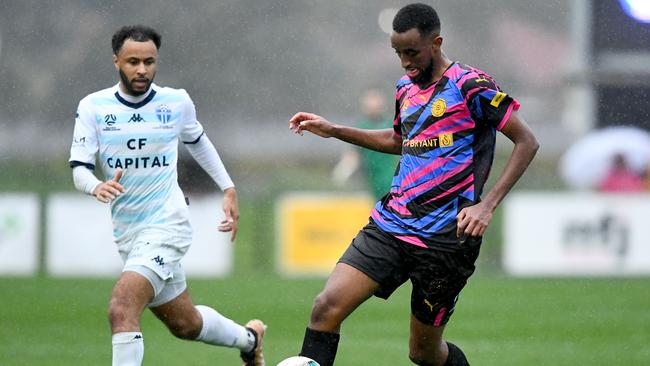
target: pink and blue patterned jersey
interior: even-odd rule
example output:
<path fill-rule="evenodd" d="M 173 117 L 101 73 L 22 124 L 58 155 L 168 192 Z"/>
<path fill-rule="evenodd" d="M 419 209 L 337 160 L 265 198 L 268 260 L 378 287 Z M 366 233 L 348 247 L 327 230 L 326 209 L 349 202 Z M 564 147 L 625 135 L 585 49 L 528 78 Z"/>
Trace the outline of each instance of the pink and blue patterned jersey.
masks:
<path fill-rule="evenodd" d="M 456 216 L 461 209 L 479 202 L 481 193 L 492 164 L 495 147 L 496 131 L 502 129 L 513 110 L 519 110 L 519 103 L 501 90 L 491 77 L 480 70 L 454 62 L 444 73 L 439 81 L 422 90 L 405 75 L 397 83 L 394 132 L 402 137 L 402 156 L 394 176 L 389 194 L 375 205 L 371 213 L 371 219 L 384 231 L 405 242 L 423 247 L 447 248 L 458 243 L 456 235 L 457 223 Z"/>

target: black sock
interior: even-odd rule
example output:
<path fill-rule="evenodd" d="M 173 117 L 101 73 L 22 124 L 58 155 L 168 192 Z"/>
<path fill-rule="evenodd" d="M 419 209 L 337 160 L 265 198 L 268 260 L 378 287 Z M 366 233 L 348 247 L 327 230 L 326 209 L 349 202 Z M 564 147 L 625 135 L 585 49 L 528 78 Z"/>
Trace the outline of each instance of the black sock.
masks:
<path fill-rule="evenodd" d="M 447 360 L 443 366 L 470 366 L 462 350 L 452 343 L 446 342 L 448 346 L 449 351 Z"/>
<path fill-rule="evenodd" d="M 307 328 L 305 334 L 301 351 L 300 356 L 308 357 L 318 362 L 322 366 L 331 366 L 334 364 L 340 336 L 338 333 L 334 333 L 318 331 Z"/>

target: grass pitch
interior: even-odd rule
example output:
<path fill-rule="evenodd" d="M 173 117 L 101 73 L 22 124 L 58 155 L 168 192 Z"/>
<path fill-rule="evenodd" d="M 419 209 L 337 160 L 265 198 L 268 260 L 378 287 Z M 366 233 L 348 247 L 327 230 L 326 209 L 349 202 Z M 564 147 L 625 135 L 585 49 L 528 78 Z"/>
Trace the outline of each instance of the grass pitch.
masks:
<path fill-rule="evenodd" d="M 463 292 L 455 314 L 446 331 L 447 338 L 462 347 L 473 365 L 650 365 L 650 279 L 518 279 L 482 274 L 479 269 Z M 94 279 L 5 278 L 0 283 L 2 310 L 0 314 L 0 365 L 110 365 L 111 349 L 106 307 L 113 281 Z M 322 287 L 324 279 L 289 280 L 270 275 L 237 275 L 219 280 L 189 280 L 191 293 L 197 304 L 211 305 L 227 316 L 241 323 L 257 316 L 269 325 L 264 347 L 268 365 L 274 366 L 279 360 L 298 353 L 313 298 Z M 387 301 L 372 298 L 344 323 L 336 365 L 408 365 L 409 286 L 405 285 Z M 231 349 L 212 347 L 200 343 L 177 340 L 147 311 L 142 324 L 145 341 L 145 365 L 239 365 L 238 352 Z"/>
<path fill-rule="evenodd" d="M 498 209 L 484 241 L 477 271 L 463 292 L 455 313 L 446 330 L 446 338 L 462 347 L 473 366 L 650 365 L 650 279 L 514 279 L 494 274 L 499 272 L 501 214 Z M 287 280 L 274 275 L 272 238 L 274 197 L 300 183 L 300 189 L 330 189 L 326 184 L 331 167 L 322 167 L 316 172 L 303 166 L 290 170 L 271 167 L 272 175 L 263 175 L 260 166 L 242 168 L 235 176 L 240 188 L 241 221 L 236 248 L 235 273 L 227 279 L 213 280 L 189 279 L 189 287 L 196 304 L 210 305 L 241 324 L 254 317 L 262 318 L 269 326 L 264 346 L 268 366 L 299 352 L 313 297 L 322 289 L 324 279 Z M 111 341 L 106 312 L 108 300 L 114 279 L 56 279 L 38 277 L 34 278 L 0 278 L 0 366 L 77 365 L 111 365 Z M 408 365 L 409 286 L 405 285 L 387 301 L 371 298 L 344 323 L 337 361 L 340 366 Z M 240 365 L 237 351 L 174 339 L 151 314 L 146 312 L 142 321 L 145 344 L 144 365 Z M 5 190 L 32 191 L 45 194 L 53 190 L 71 190 L 69 170 L 63 160 L 49 163 L 0 162 L 0 184 Z M 551 171 L 553 164 L 541 165 L 537 159 L 519 186 L 529 189 L 547 189 L 558 184 Z M 252 187 L 251 182 L 264 182 Z"/>

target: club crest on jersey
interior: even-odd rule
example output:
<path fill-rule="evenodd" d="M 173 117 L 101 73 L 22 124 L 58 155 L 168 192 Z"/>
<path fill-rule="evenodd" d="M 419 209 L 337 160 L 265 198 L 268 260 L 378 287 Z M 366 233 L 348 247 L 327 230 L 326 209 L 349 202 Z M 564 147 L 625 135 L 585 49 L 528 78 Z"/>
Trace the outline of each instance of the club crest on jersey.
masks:
<path fill-rule="evenodd" d="M 436 117 L 440 117 L 441 116 L 445 113 L 446 107 L 446 101 L 442 98 L 437 98 L 434 102 L 431 108 L 431 112 L 432 116 Z"/>
<path fill-rule="evenodd" d="M 171 110 L 167 105 L 161 104 L 156 109 L 156 115 L 159 121 L 164 124 L 169 122 L 171 120 L 171 116 L 172 114 Z"/>

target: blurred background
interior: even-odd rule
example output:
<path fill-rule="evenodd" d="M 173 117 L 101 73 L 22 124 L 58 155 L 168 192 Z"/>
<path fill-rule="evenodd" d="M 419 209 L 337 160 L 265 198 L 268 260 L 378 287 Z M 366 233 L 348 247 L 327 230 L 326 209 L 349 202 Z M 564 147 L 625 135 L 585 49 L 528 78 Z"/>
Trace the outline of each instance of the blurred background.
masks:
<path fill-rule="evenodd" d="M 196 277 L 197 296 L 217 303 L 223 294 L 294 286 L 301 298 L 278 307 L 259 302 L 244 308 L 223 302 L 233 312 L 285 310 L 287 332 L 270 353 L 276 361 L 297 351 L 313 295 L 321 288 L 323 273 L 286 262 L 286 241 L 314 238 L 314 234 L 285 234 L 300 226 L 301 209 L 306 209 L 313 221 L 338 222 L 318 209 L 342 197 L 362 200 L 337 211 L 361 207 L 360 222 L 366 221 L 365 205 L 372 204 L 369 176 L 361 169 L 349 168 L 343 178 L 335 172 L 349 147 L 338 141 L 291 134 L 287 120 L 297 111 L 313 111 L 341 124 L 354 125 L 365 118 L 361 98 L 371 88 L 388 101 L 381 111 L 390 120 L 395 82 L 404 74 L 388 40 L 393 14 L 408 1 L 271 0 L 205 1 L 121 1 L 63 0 L 54 2 L 0 0 L 0 196 L 10 197 L 0 201 L 0 259 L 4 265 L 0 296 L 16 306 L 0 320 L 0 364 L 105 364 L 110 351 L 95 334 L 103 330 L 103 301 L 96 304 L 100 315 L 88 316 L 89 337 L 100 341 L 49 359 L 50 347 L 29 355 L 21 351 L 22 342 L 33 342 L 44 329 L 31 329 L 34 338 L 4 343 L 17 330 L 34 327 L 22 321 L 22 300 L 66 317 L 66 309 L 91 308 L 81 300 L 54 307 L 39 294 L 74 298 L 78 292 L 109 297 L 112 276 L 54 275 L 49 257 L 54 223 L 69 224 L 74 218 L 51 221 L 53 207 L 85 196 L 75 192 L 67 162 L 77 104 L 86 94 L 114 85 L 118 79 L 111 60 L 110 36 L 122 25 L 142 23 L 154 27 L 163 35 L 156 84 L 186 89 L 194 100 L 198 115 L 238 188 L 241 207 L 240 233 L 236 245 L 222 243 L 229 258 L 223 270 Z M 647 288 L 650 271 L 650 233 L 645 223 L 650 214 L 650 202 L 646 194 L 650 119 L 650 24 L 648 0 L 535 0 L 428 1 L 440 14 L 445 53 L 452 59 L 485 70 L 522 104 L 520 112 L 538 136 L 541 148 L 534 162 L 497 213 L 484 241 L 475 287 L 466 290 L 470 299 L 455 334 L 480 364 L 609 364 L 625 353 L 627 365 L 650 363 L 649 316 L 639 310 L 650 306 Z M 10 236 L 22 230 L 15 212 L 24 202 L 11 200 L 25 194 L 35 207 L 32 234 L 34 260 L 27 273 L 9 270 L 15 251 L 2 249 L 23 245 Z M 484 299 L 493 295 L 492 307 L 510 292 L 512 302 L 503 301 L 510 315 L 521 310 L 522 323 L 507 323 L 517 316 L 501 315 L 513 337 L 487 342 L 494 324 L 486 322 L 483 334 L 466 320 L 485 322 Z M 217 188 L 186 153 L 178 166 L 181 186 L 190 197 L 211 197 Z M 562 315 L 572 314 L 574 338 L 555 338 L 541 321 L 528 328 L 527 310 L 543 312 L 545 321 L 560 327 L 569 321 Z M 354 350 L 361 346 L 382 351 L 382 339 L 342 347 L 342 364 L 371 365 Z M 500 135 L 489 187 L 504 165 L 513 145 Z M 396 330 L 398 341 L 394 364 L 406 364 L 406 335 Z M 398 295 L 398 307 L 375 308 L 403 313 L 408 307 L 408 290 Z M 199 356 L 191 345 L 181 349 L 199 365 L 214 356 Z M 101 231 L 111 226 L 107 218 L 87 223 L 86 230 Z M 609 291 L 621 292 L 618 303 L 607 303 Z M 540 348 L 557 347 L 550 360 Z M 215 295 L 209 279 L 214 274 L 219 291 Z M 111 243 L 93 243 L 113 252 Z M 367 330 L 359 317 L 357 325 L 365 336 Z M 169 341 L 170 336 L 161 335 L 161 348 Z M 321 198 L 304 204 L 305 195 Z M 618 318 L 618 312 L 628 312 L 632 318 Z M 538 303 L 524 305 L 520 296 Z M 54 322 L 51 329 L 61 329 L 63 322 Z"/>
<path fill-rule="evenodd" d="M 74 113 L 79 99 L 91 92 L 113 85 L 117 80 L 111 61 L 110 36 L 122 24 L 143 23 L 159 29 L 163 36 L 157 84 L 186 89 L 194 99 L 200 119 L 232 167 L 253 162 L 271 165 L 301 162 L 332 163 L 342 145 L 295 138 L 286 132 L 286 121 L 299 109 L 323 114 L 334 120 L 352 123 L 359 112 L 359 95 L 372 86 L 392 98 L 395 82 L 403 74 L 387 35 L 395 8 L 407 2 L 383 1 L 362 2 L 316 1 L 243 1 L 214 2 L 188 1 L 105 2 L 101 1 L 3 1 L 1 19 L 2 124 L 4 133 L 1 142 L 3 159 L 59 159 L 67 154 Z M 479 67 L 491 73 L 504 88 L 521 100 L 523 114 L 541 136 L 544 156 L 557 156 L 575 133 L 583 132 L 594 122 L 573 111 L 572 89 L 590 74 L 586 69 L 586 50 L 572 20 L 581 9 L 567 1 L 497 1 L 486 2 L 462 1 L 441 2 L 438 7 L 443 24 L 444 49 L 452 59 Z"/>

